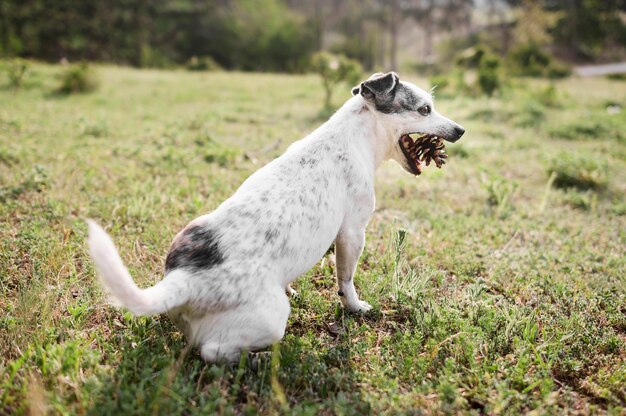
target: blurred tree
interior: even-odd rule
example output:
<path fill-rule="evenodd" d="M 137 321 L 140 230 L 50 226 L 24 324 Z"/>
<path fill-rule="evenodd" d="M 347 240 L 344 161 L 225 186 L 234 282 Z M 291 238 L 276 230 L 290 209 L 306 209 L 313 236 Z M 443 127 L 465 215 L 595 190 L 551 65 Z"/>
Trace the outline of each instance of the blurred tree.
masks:
<path fill-rule="evenodd" d="M 342 82 L 347 82 L 352 86 L 358 83 L 362 73 L 362 68 L 358 62 L 341 55 L 335 55 L 325 52 L 319 52 L 314 54 L 311 60 L 311 69 L 321 76 L 323 85 L 325 92 L 324 109 L 328 110 L 332 108 L 332 94 L 336 85 Z"/>
<path fill-rule="evenodd" d="M 592 58 L 604 51 L 608 45 L 626 45 L 626 23 L 622 15 L 626 10 L 626 3 L 622 0 L 553 0 L 545 2 L 546 9 L 561 12 L 561 16 L 558 20 L 554 32 L 555 40 L 565 47 L 578 58 Z"/>
<path fill-rule="evenodd" d="M 0 0 L 0 51 L 3 55 L 27 57 L 55 61 L 66 58 L 71 61 L 86 60 L 108 61 L 143 66 L 163 66 L 187 62 L 192 56 L 213 58 L 221 67 L 250 70 L 301 71 L 313 52 L 323 50 L 339 52 L 358 60 L 367 68 L 399 69 L 400 51 L 412 42 L 420 42 L 427 62 L 433 54 L 435 42 L 443 37 L 462 39 L 479 39 L 471 19 L 476 9 L 478 15 L 493 14 L 496 20 L 490 19 L 483 33 L 491 34 L 492 43 L 503 55 L 511 48 L 511 38 L 528 38 L 567 58 L 626 57 L 625 0 L 343 0 L 91 0 Z M 513 29 L 510 7 L 518 8 L 517 28 Z"/>

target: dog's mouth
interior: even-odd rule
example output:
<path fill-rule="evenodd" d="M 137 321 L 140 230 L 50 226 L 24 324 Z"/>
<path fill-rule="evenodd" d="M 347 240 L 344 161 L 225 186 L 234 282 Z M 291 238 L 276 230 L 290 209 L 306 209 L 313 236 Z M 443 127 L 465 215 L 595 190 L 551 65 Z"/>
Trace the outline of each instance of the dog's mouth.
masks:
<path fill-rule="evenodd" d="M 429 166 L 432 160 L 439 169 L 445 163 L 448 156 L 445 152 L 445 146 L 442 138 L 435 135 L 427 134 L 422 135 L 414 139 L 408 134 L 403 134 L 399 140 L 399 146 L 406 158 L 408 167 L 413 174 L 417 176 L 421 174 L 424 165 Z"/>

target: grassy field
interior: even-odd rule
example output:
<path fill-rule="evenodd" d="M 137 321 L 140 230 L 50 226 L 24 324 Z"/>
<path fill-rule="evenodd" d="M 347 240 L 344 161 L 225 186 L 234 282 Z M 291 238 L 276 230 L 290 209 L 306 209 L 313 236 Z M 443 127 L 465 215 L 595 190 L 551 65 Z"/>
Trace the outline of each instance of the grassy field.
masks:
<path fill-rule="evenodd" d="M 0 414 L 182 414 L 357 414 L 625 414 L 626 397 L 626 82 L 601 79 L 572 79 L 556 82 L 513 79 L 505 92 L 494 98 L 462 96 L 440 89 L 436 108 L 468 129 L 465 138 L 448 148 L 450 161 L 442 170 L 431 168 L 417 179 L 390 162 L 377 172 L 377 210 L 368 228 L 366 247 L 356 277 L 358 291 L 375 309 L 365 317 L 344 314 L 337 297 L 331 253 L 293 285 L 297 291 L 284 340 L 252 367 L 244 356 L 239 366 L 205 365 L 166 317 L 136 318 L 106 305 L 85 248 L 86 218 L 94 218 L 108 229 L 137 282 L 146 287 L 161 279 L 165 253 L 175 233 L 193 218 L 211 210 L 232 193 L 247 176 L 324 121 L 319 111 L 324 96 L 317 77 L 234 73 L 188 73 L 97 67 L 101 88 L 90 94 L 62 96 L 53 93 L 61 67 L 34 65 L 22 90 L 0 89 Z M 334 95 L 337 106 L 349 93 L 348 86 Z M 419 86 L 430 87 L 427 80 L 413 79 Z"/>

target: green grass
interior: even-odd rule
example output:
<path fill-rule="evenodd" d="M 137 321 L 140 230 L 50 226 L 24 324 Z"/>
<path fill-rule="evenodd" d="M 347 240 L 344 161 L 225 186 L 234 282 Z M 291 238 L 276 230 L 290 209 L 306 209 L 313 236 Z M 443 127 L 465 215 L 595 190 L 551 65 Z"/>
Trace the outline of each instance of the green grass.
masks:
<path fill-rule="evenodd" d="M 20 90 L 0 86 L 0 394 L 0 413 L 23 414 L 44 409 L 55 414 L 284 414 L 517 414 L 533 411 L 537 414 L 622 414 L 626 400 L 626 202 L 626 145 L 623 140 L 566 127 L 606 120 L 609 131 L 626 131 L 626 112 L 607 115 L 606 102 L 626 96 L 626 83 L 604 79 L 570 79 L 548 84 L 539 80 L 516 80 L 502 95 L 490 99 L 449 95 L 437 101 L 438 110 L 464 125 L 468 132 L 458 145 L 449 145 L 451 157 L 443 170 L 429 169 L 419 178 L 410 177 L 390 162 L 377 173 L 377 209 L 368 228 L 366 246 L 356 277 L 357 289 L 375 309 L 365 317 L 344 314 L 337 297 L 330 255 L 294 284 L 301 295 L 294 299 L 285 339 L 253 367 L 245 359 L 233 366 L 204 364 L 166 317 L 136 318 L 105 304 L 85 248 L 85 217 L 95 218 L 109 230 L 138 284 L 148 287 L 161 278 L 165 253 L 174 234 L 195 216 L 208 212 L 233 193 L 243 179 L 321 123 L 322 90 L 317 77 L 261 74 L 167 72 L 96 66 L 100 87 L 94 93 L 63 96 L 54 93 L 62 67 L 33 64 Z M 587 159 L 602 169 L 602 188 L 555 187 L 554 161 L 566 154 L 571 161 Z M 347 89 L 335 93 L 336 104 L 350 93 Z"/>

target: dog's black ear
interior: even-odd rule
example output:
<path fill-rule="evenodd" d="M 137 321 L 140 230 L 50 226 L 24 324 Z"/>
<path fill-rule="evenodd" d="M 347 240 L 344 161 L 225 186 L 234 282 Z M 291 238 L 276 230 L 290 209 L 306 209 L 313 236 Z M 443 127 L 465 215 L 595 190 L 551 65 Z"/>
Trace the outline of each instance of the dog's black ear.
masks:
<path fill-rule="evenodd" d="M 363 97 L 368 100 L 371 101 L 387 100 L 395 94 L 395 91 L 399 83 L 399 78 L 397 74 L 393 72 L 385 74 L 378 73 L 373 75 L 368 80 L 361 83 L 360 88 L 360 92 Z"/>

